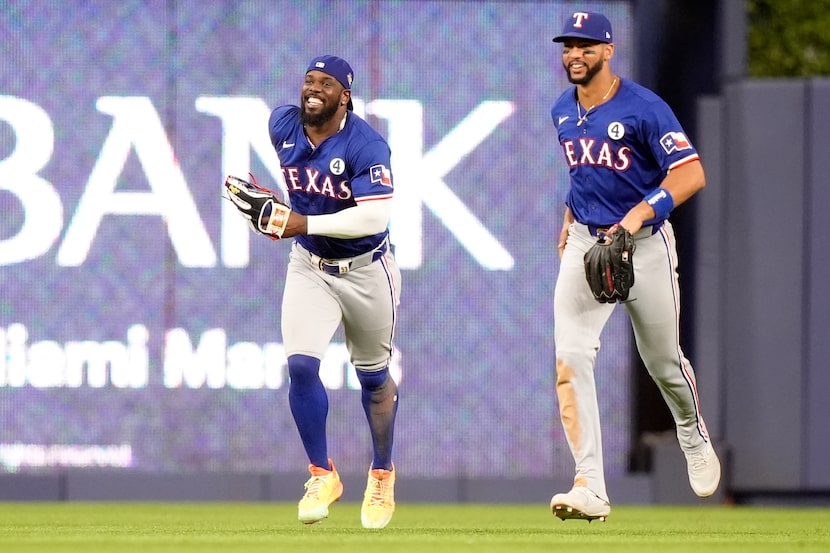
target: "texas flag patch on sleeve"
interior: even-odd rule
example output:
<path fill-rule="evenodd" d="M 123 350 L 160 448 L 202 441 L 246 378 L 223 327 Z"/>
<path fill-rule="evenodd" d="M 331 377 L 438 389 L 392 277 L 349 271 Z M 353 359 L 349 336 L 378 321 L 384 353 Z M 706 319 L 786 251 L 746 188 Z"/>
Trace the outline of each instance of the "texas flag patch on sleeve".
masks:
<path fill-rule="evenodd" d="M 389 169 L 380 163 L 379 165 L 375 165 L 370 168 L 371 182 L 374 183 L 378 183 L 382 185 L 392 187 L 391 174 Z"/>
<path fill-rule="evenodd" d="M 666 154 L 671 154 L 672 152 L 686 150 L 692 148 L 690 141 L 687 138 L 683 132 L 669 132 L 661 138 L 660 142 Z"/>

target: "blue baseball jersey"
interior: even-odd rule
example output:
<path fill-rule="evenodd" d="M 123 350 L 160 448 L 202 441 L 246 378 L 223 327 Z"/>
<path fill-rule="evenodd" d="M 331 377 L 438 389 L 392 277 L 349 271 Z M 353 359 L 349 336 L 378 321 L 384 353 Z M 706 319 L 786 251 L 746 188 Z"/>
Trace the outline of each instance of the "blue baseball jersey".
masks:
<path fill-rule="evenodd" d="M 349 110 L 342 129 L 313 148 L 305 134 L 300 119 L 300 107 L 286 104 L 274 109 L 269 119 L 270 138 L 279 158 L 292 210 L 307 216 L 335 213 L 361 202 L 391 198 L 393 193 L 389 146 L 382 136 L 363 120 Z M 350 258 L 372 250 L 382 243 L 388 234 L 387 228 L 381 233 L 369 236 L 347 239 L 313 235 L 300 235 L 295 238 L 304 248 L 317 255 L 329 259 Z"/>
<path fill-rule="evenodd" d="M 633 206 L 658 187 L 671 169 L 699 157 L 670 107 L 656 93 L 630 80 L 621 80 L 617 93 L 608 101 L 588 111 L 587 116 L 583 107 L 577 108 L 576 87 L 571 87 L 558 98 L 551 109 L 551 114 L 569 168 L 570 184 L 566 202 L 576 221 L 587 225 L 608 226 L 619 222 Z M 643 223 L 649 225 L 658 223 L 661 219 L 653 219 Z"/>

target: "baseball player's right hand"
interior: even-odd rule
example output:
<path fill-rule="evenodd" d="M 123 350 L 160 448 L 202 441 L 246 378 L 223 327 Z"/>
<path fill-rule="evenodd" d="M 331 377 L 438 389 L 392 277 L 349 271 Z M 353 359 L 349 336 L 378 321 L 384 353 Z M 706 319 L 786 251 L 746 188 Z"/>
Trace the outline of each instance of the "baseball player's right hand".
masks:
<path fill-rule="evenodd" d="M 569 208 L 566 208 L 562 227 L 560 231 L 559 240 L 557 246 L 560 261 L 562 259 L 569 235 L 570 227 L 574 220 Z"/>
<path fill-rule="evenodd" d="M 280 200 L 274 192 L 258 185 L 251 174 L 252 182 L 233 176 L 229 175 L 224 182 L 224 187 L 229 198 L 254 231 L 267 235 L 273 239 L 281 239 L 285 232 L 291 212 L 290 207 Z"/>

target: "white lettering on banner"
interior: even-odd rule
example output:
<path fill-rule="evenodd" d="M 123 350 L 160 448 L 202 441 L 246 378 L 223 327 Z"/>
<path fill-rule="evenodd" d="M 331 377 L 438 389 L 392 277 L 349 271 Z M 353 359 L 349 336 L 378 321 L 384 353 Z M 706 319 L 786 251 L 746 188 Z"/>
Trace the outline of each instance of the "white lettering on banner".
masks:
<path fill-rule="evenodd" d="M 115 341 L 69 341 L 63 344 L 49 340 L 28 343 L 28 331 L 24 325 L 16 323 L 0 329 L 0 388 L 19 388 L 27 386 L 35 388 L 146 388 L 149 380 L 150 358 L 148 349 L 149 333 L 145 325 L 135 324 L 128 328 L 126 344 Z M 217 328 L 203 331 L 195 350 L 187 332 L 179 327 L 166 332 L 163 359 L 163 385 L 167 388 L 226 388 L 242 390 L 278 389 L 288 382 L 287 362 L 283 345 L 279 343 L 258 344 L 245 341 L 228 345 L 225 329 Z M 334 342 L 330 345 L 321 363 L 320 377 L 325 387 L 332 390 L 342 389 L 359 390 L 360 386 L 345 343 Z M 389 367 L 391 375 L 399 384 L 402 378 L 401 355 L 395 348 Z"/>
<path fill-rule="evenodd" d="M 20 468 L 69 467 L 114 467 L 125 468 L 133 466 L 132 447 L 128 444 L 99 445 L 57 444 L 46 445 L 40 444 L 8 443 L 0 443 L 0 464 L 8 473 L 16 473 Z"/>
<path fill-rule="evenodd" d="M 396 201 L 401 200 L 394 211 L 390 232 L 396 244 L 396 259 L 402 269 L 417 269 L 422 263 L 421 240 L 422 231 L 420 206 L 422 202 L 432 211 L 481 265 L 490 270 L 511 270 L 515 263 L 511 255 L 451 190 L 442 179 L 466 156 L 515 111 L 514 103 L 505 101 L 485 101 L 480 104 L 427 153 L 423 155 L 423 110 L 417 101 L 377 100 L 369 103 L 368 112 L 389 120 L 389 142 L 393 155 L 392 161 L 396 182 Z"/>
<path fill-rule="evenodd" d="M 74 215 L 67 229 L 64 240 L 58 252 L 58 264 L 64 266 L 79 266 L 84 262 L 103 216 L 107 214 L 134 215 L 158 215 L 163 217 L 173 246 L 182 265 L 186 267 L 212 267 L 216 265 L 216 256 L 205 227 L 200 217 L 158 115 L 148 97 L 100 97 L 97 103 L 98 110 L 113 116 L 113 123 Z M 152 192 L 116 192 L 115 188 L 133 147 L 144 170 Z"/>
<path fill-rule="evenodd" d="M 278 343 L 267 343 L 262 346 L 252 342 L 238 342 L 228 347 L 226 332 L 222 328 L 210 329 L 203 332 L 195 349 L 188 333 L 183 329 L 177 328 L 166 331 L 163 366 L 163 381 L 166 388 L 197 388 L 278 389 L 288 382 L 287 361 L 283 345 Z M 346 345 L 342 343 L 331 343 L 321 362 L 320 377 L 325 387 L 333 390 L 345 388 L 356 390 L 360 388 Z M 390 374 L 399 383 L 402 376 L 399 352 L 395 350 L 389 366 Z"/>
<path fill-rule="evenodd" d="M 423 240 L 423 215 L 422 204 L 429 201 L 429 197 L 423 197 L 419 188 L 423 177 L 419 171 L 424 148 L 423 127 L 423 108 L 420 102 L 412 100 L 376 100 L 370 103 L 368 111 L 373 115 L 388 121 L 387 140 L 390 146 L 395 190 L 390 225 L 390 236 L 395 245 L 395 257 L 400 269 L 416 269 L 421 266 L 423 258 L 422 246 Z"/>
<path fill-rule="evenodd" d="M 0 265 L 22 262 L 45 254 L 59 237 L 63 226 L 63 208 L 60 197 L 52 184 L 36 175 L 50 160 L 54 147 L 54 130 L 48 114 L 40 107 L 26 100 L 8 96 L 0 96 L 0 119 L 10 124 L 16 135 L 16 145 L 9 155 L 0 162 L 0 190 L 5 190 L 15 195 L 23 207 L 24 219 L 22 227 L 16 235 L 6 240 L 0 240 Z"/>
<path fill-rule="evenodd" d="M 208 330 L 203 335 L 195 352 L 188 334 L 184 329 L 173 329 L 166 332 L 163 363 L 164 369 L 164 386 L 170 388 L 186 387 L 191 388 L 199 388 L 207 385 L 208 388 L 222 388 L 225 384 L 225 360 L 222 354 L 227 348 L 225 332 L 221 329 Z"/>
<path fill-rule="evenodd" d="M 214 267 L 218 264 L 214 247 L 184 178 L 158 114 L 149 97 L 102 97 L 97 100 L 97 110 L 112 116 L 112 125 L 57 252 L 58 266 L 81 266 L 86 260 L 104 215 L 152 215 L 162 217 L 179 261 L 183 267 Z M 514 258 L 451 190 L 444 180 L 448 173 L 516 110 L 512 101 L 483 101 L 430 150 L 424 153 L 423 105 L 413 100 L 375 100 L 366 104 L 355 98 L 355 109 L 387 120 L 397 189 L 391 225 L 399 264 L 403 269 L 417 269 L 422 263 L 422 204 L 434 213 L 476 261 L 488 270 L 512 270 Z M 10 191 L 24 207 L 25 221 L 16 235 L 0 241 L 0 266 L 22 262 L 45 254 L 61 236 L 63 206 L 54 186 L 35 174 L 45 166 L 54 151 L 54 132 L 48 114 L 30 101 L 0 95 L 0 119 L 10 123 L 18 141 L 12 154 L 0 162 L 0 190 Z M 198 97 L 195 104 L 197 110 L 222 120 L 222 176 L 250 172 L 252 150 L 257 154 L 278 187 L 285 189 L 281 168 L 263 123 L 271 111 L 261 99 L 248 97 Z M 232 206 L 222 203 L 220 246 L 223 265 L 240 269 L 249 265 L 249 230 Z M 118 180 L 133 149 L 145 173 L 150 191 L 116 191 Z"/>
<path fill-rule="evenodd" d="M 96 342 L 92 341 L 69 341 L 62 345 L 54 341 L 45 340 L 28 344 L 28 331 L 24 325 L 15 322 L 6 329 L 0 328 L 0 387 L 22 387 L 27 385 L 37 388 L 79 388 L 85 386 L 92 388 L 103 388 L 109 384 L 116 388 L 143 388 L 147 386 L 149 374 L 149 357 L 147 349 L 149 333 L 145 326 L 139 324 L 128 327 L 126 344 L 115 341 Z"/>

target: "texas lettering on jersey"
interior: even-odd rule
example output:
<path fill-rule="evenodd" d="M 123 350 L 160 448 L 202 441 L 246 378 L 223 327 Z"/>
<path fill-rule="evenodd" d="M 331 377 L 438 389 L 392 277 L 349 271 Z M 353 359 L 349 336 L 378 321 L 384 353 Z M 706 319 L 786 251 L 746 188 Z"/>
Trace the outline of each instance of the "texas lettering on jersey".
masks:
<path fill-rule="evenodd" d="M 584 166 L 601 166 L 620 171 L 626 171 L 631 165 L 630 154 L 631 150 L 628 146 L 624 146 L 615 148 L 609 141 L 599 141 L 594 138 L 581 138 L 577 140 L 563 140 L 562 145 L 569 167 Z"/>
<path fill-rule="evenodd" d="M 348 180 L 342 180 L 334 181 L 331 174 L 324 174 L 316 168 L 308 167 L 303 168 L 297 167 L 282 167 L 282 171 L 288 191 L 291 192 L 302 192 L 308 194 L 314 194 L 330 198 L 341 200 L 348 200 L 352 198 L 352 191 Z M 306 175 L 303 180 L 300 175 Z M 320 175 L 324 175 L 321 181 Z"/>

